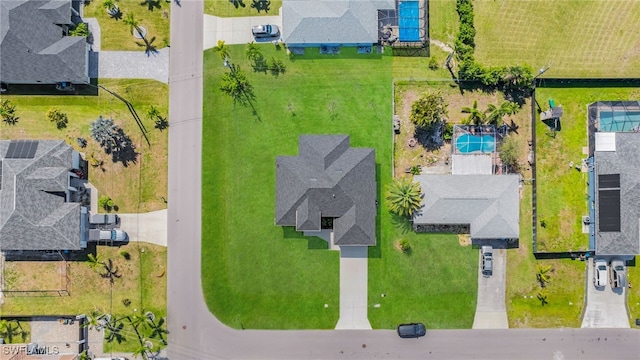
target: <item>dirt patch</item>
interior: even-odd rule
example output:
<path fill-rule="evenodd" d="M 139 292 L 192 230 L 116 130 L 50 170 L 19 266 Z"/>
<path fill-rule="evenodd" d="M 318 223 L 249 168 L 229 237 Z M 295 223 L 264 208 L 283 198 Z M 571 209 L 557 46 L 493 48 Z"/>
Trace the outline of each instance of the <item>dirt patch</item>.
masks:
<path fill-rule="evenodd" d="M 463 246 L 467 246 L 471 245 L 471 241 L 470 236 L 469 234 L 458 234 L 458 240 L 460 245 Z"/>

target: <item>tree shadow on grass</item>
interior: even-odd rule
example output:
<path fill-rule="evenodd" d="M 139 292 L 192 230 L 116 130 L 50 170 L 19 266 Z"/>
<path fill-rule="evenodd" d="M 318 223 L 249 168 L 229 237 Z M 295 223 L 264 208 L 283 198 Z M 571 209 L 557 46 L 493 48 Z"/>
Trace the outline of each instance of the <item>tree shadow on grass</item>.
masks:
<path fill-rule="evenodd" d="M 229 0 L 229 2 L 231 2 L 236 9 L 240 7 L 244 8 L 247 5 L 241 0 Z"/>
<path fill-rule="evenodd" d="M 393 225 L 395 228 L 400 230 L 402 234 L 406 234 L 413 231 L 412 223 L 411 222 L 409 218 L 392 213 L 391 212 L 391 217 L 392 217 L 391 221 Z"/>
<path fill-rule="evenodd" d="M 132 141 L 124 132 L 121 128 L 118 128 L 116 135 L 112 140 L 110 144 L 104 147 L 105 153 L 112 155 L 112 162 L 121 162 L 124 167 L 128 167 L 130 163 L 136 164 L 139 153 L 136 152 L 135 147 Z"/>

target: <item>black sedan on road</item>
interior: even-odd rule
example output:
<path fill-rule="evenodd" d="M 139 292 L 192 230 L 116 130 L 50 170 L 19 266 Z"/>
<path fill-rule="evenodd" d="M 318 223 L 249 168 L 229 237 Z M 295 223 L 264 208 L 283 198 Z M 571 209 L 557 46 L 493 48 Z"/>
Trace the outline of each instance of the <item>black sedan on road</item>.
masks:
<path fill-rule="evenodd" d="M 420 337 L 425 336 L 426 332 L 426 326 L 422 323 L 412 323 L 408 324 L 402 324 L 398 325 L 397 329 L 398 335 L 402 338 L 416 338 Z"/>

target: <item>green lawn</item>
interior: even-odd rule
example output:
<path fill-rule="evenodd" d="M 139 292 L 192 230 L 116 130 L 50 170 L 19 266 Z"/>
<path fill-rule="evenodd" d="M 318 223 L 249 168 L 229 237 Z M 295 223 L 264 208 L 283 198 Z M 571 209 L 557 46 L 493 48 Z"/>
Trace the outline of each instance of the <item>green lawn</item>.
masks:
<path fill-rule="evenodd" d="M 628 304 L 630 321 L 631 327 L 639 328 L 635 324 L 635 319 L 640 318 L 640 266 L 638 266 L 638 257 L 636 257 L 634 266 L 628 266 L 628 280 L 632 285 L 632 287 L 627 289 L 628 293 Z"/>
<path fill-rule="evenodd" d="M 270 44 L 261 47 L 266 58 L 277 57 L 283 59 L 287 67 L 286 73 L 277 77 L 253 72 L 243 56 L 244 46 L 232 46 L 231 59 L 245 70 L 256 91 L 255 115 L 250 108 L 236 107 L 218 90 L 221 74 L 226 71 L 216 53 L 205 51 L 205 72 L 203 182 L 203 286 L 207 304 L 220 320 L 235 328 L 333 328 L 338 320 L 339 292 L 339 253 L 325 250 L 326 244 L 316 238 L 305 238 L 291 229 L 274 226 L 275 156 L 297 154 L 298 135 L 308 133 L 345 133 L 350 135 L 353 147 L 375 147 L 380 200 L 384 188 L 391 178 L 391 100 L 392 62 L 399 61 L 388 56 L 357 55 L 353 49 L 343 49 L 340 56 L 307 55 L 289 60 L 283 50 L 278 51 Z M 470 267 L 476 264 L 477 252 L 459 246 L 455 237 L 405 234 L 396 227 L 381 201 L 378 220 L 378 245 L 370 250 L 369 276 L 370 316 L 373 327 L 388 328 L 412 315 L 425 321 L 434 327 L 470 327 L 475 306 L 476 278 Z M 442 301 L 434 302 L 431 296 L 443 287 L 430 279 L 453 276 L 453 286 Z M 405 235 L 413 242 L 413 256 L 402 256 L 393 249 L 393 240 Z M 457 254 L 456 268 L 469 269 L 466 275 L 450 275 L 453 254 Z M 458 307 L 445 306 L 446 299 L 464 299 Z M 383 300 L 379 300 L 381 292 L 391 294 Z M 381 308 L 372 308 L 377 303 L 381 303 Z"/>
<path fill-rule="evenodd" d="M 432 0 L 428 2 L 429 6 L 429 32 L 430 38 L 444 42 L 452 46 L 455 41 L 455 37 L 458 32 L 459 24 L 459 18 L 456 12 L 456 0 Z M 478 3 L 474 3 L 475 6 Z"/>
<path fill-rule="evenodd" d="M 125 104 L 102 89 L 97 96 L 66 96 L 62 95 L 36 96 L 10 95 L 2 96 L 16 105 L 16 112 L 20 119 L 15 127 L 0 123 L 0 139 L 60 139 L 65 140 L 88 157 L 92 154 L 105 164 L 101 167 L 89 167 L 89 178 L 102 194 L 110 196 L 118 207 L 120 212 L 142 212 L 167 208 L 161 197 L 167 197 L 167 131 L 162 132 L 154 128 L 154 122 L 146 118 L 145 114 L 150 105 L 156 106 L 163 115 L 167 116 L 168 104 L 168 85 L 150 80 L 119 80 L 101 79 L 100 84 L 124 97 L 132 103 L 147 129 L 151 147 L 147 145 L 139 128 Z M 137 160 L 125 166 L 121 162 L 114 163 L 111 156 L 106 154 L 90 136 L 90 123 L 100 116 L 112 118 L 133 141 L 139 154 Z M 57 107 L 68 115 L 69 123 L 65 130 L 57 130 L 55 125 L 46 119 L 46 112 L 53 107 Z M 85 137 L 88 142 L 87 148 L 81 149 L 77 146 L 76 137 Z"/>
<path fill-rule="evenodd" d="M 272 15 L 278 15 L 280 9 L 282 5 L 282 0 L 269 0 L 269 12 L 262 11 L 258 12 L 255 7 L 251 7 L 257 0 L 204 0 L 204 10 L 205 14 L 213 15 L 223 17 L 236 17 L 249 16 Z"/>
<path fill-rule="evenodd" d="M 155 2 L 159 7 L 152 7 L 151 9 L 146 5 L 141 5 L 143 1 L 137 0 L 129 0 L 113 1 L 119 8 L 123 15 L 121 19 L 117 20 L 110 17 L 102 5 L 104 1 L 98 0 L 92 0 L 84 8 L 84 18 L 96 18 L 99 23 L 101 31 L 101 50 L 123 50 L 144 51 L 146 47 L 136 44 L 143 41 L 134 38 L 132 31 L 129 26 L 123 23 L 123 19 L 126 19 L 129 13 L 133 13 L 136 20 L 138 20 L 141 26 L 147 29 L 147 38 L 150 42 L 155 36 L 155 40 L 151 43 L 158 49 L 164 48 L 169 44 L 170 38 L 170 2 L 163 0 Z"/>
<path fill-rule="evenodd" d="M 487 65 L 511 65 L 521 63 L 528 63 L 535 69 L 551 64 L 551 68 L 545 76 L 552 77 L 631 77 L 640 72 L 640 0 L 599 0 L 593 1 L 571 0 L 560 1 L 548 0 L 536 0 L 516 1 L 498 0 L 496 1 L 474 1 L 476 37 L 476 59 Z M 436 22 L 439 28 L 433 30 L 434 37 L 446 31 L 442 22 Z M 438 8 L 446 6 L 437 0 Z"/>

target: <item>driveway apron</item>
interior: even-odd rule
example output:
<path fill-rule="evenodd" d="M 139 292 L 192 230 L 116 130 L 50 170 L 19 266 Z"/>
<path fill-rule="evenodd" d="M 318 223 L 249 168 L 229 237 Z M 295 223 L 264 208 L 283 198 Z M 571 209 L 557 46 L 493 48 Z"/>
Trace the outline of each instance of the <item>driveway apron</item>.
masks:
<path fill-rule="evenodd" d="M 587 268 L 587 278 L 586 305 L 581 328 L 630 328 L 629 320 L 626 307 L 625 288 L 612 289 L 608 283 L 602 288 L 596 288 L 592 281 L 594 274 L 593 258 L 590 258 Z"/>
<path fill-rule="evenodd" d="M 215 47 L 220 39 L 226 42 L 224 44 L 246 44 L 253 41 L 258 42 L 269 42 L 277 39 L 254 39 L 251 32 L 251 27 L 255 25 L 272 24 L 278 25 L 282 30 L 282 21 L 280 15 L 268 16 L 239 17 L 227 18 L 219 17 L 208 15 L 204 15 L 204 32 L 203 45 L 205 50 Z"/>

